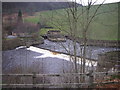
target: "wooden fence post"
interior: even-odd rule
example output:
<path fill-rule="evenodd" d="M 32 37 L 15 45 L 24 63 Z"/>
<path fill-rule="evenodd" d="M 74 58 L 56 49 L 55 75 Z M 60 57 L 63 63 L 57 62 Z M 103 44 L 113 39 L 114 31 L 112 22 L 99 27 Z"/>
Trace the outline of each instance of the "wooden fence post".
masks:
<path fill-rule="evenodd" d="M 36 79 L 35 81 L 36 75 L 36 74 L 37 73 L 33 72 L 32 81 L 33 79 L 33 88 L 36 88 L 36 81 L 35 83 Z"/>
<path fill-rule="evenodd" d="M 89 70 L 89 76 L 88 74 L 89 78 L 89 83 L 88 81 L 89 88 L 92 88 L 93 86 L 94 79 L 93 74 L 93 70 Z"/>

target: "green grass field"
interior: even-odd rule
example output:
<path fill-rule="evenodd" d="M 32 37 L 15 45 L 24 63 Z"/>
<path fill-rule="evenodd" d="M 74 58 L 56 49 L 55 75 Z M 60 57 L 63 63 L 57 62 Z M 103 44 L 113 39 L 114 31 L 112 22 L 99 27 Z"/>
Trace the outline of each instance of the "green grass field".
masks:
<path fill-rule="evenodd" d="M 101 6 L 103 7 L 100 7 L 97 13 L 98 14 L 93 20 L 89 28 L 87 36 L 89 39 L 100 40 L 120 40 L 120 38 L 118 38 L 118 3 L 115 3 L 111 4 L 106 4 Z M 68 34 L 70 33 L 70 29 L 69 29 L 70 27 L 69 22 L 68 20 L 66 11 L 64 9 L 60 9 L 58 10 L 48 11 L 40 12 L 36 12 L 34 16 L 24 18 L 24 21 L 27 22 L 37 23 L 40 22 L 46 24 L 47 26 L 51 26 L 55 28 L 52 30 L 61 30 L 63 34 Z M 80 22 L 83 22 L 83 18 L 81 16 L 78 20 L 79 22 L 77 24 L 77 30 L 76 35 L 80 37 L 82 37 L 82 24 L 81 26 Z M 40 30 L 40 35 L 46 34 L 46 32 L 50 29 L 46 29 L 44 28 Z M 96 5 L 92 7 L 90 11 L 90 15 L 91 15 L 95 12 L 95 8 L 99 7 Z M 78 15 L 81 11 L 81 9 L 79 6 L 78 9 Z"/>

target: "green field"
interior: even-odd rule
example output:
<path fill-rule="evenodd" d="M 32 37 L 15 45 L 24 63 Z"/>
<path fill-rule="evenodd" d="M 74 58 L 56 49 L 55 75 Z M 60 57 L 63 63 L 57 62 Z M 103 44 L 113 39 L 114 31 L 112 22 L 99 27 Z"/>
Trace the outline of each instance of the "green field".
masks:
<path fill-rule="evenodd" d="M 118 38 L 118 4 L 120 3 L 114 3 L 112 4 L 108 4 L 102 5 L 99 9 L 97 13 L 98 14 L 94 19 L 90 25 L 87 35 L 87 36 L 89 39 L 100 40 L 120 40 L 120 38 Z M 63 34 L 70 34 L 70 27 L 66 11 L 64 10 L 66 9 L 60 9 L 58 10 L 48 11 L 40 12 L 36 12 L 34 16 L 24 18 L 24 21 L 27 22 L 37 23 L 40 22 L 48 26 L 50 26 L 54 27 L 53 30 L 58 30 L 58 29 L 62 31 Z M 77 24 L 77 30 L 76 34 L 78 37 L 82 37 L 82 26 L 80 22 L 84 22 L 82 17 L 81 16 L 78 20 L 79 22 Z M 93 5 L 91 9 L 90 10 L 90 15 L 91 15 L 96 11 L 94 10 L 98 7 L 96 4 L 94 7 Z M 42 28 L 40 31 L 40 35 L 42 35 L 46 33 L 49 29 Z M 78 7 L 78 14 L 81 13 L 81 9 L 82 8 Z M 83 17 L 85 18 L 85 14 Z M 84 8 L 85 10 L 85 7 Z M 72 21 L 72 18 L 71 19 Z"/>

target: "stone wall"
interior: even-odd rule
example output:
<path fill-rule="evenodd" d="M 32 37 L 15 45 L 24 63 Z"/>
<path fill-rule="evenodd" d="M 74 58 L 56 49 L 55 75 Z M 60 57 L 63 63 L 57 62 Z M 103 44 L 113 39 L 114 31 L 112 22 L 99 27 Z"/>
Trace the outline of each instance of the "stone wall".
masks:
<path fill-rule="evenodd" d="M 98 46 L 111 47 L 120 47 L 120 41 L 116 41 L 108 40 L 94 40 L 88 39 L 87 41 L 87 45 L 94 46 Z M 82 46 L 83 44 L 83 39 L 81 38 L 76 38 L 76 41 L 80 43 Z M 68 36 L 67 37 L 67 38 L 72 40 L 72 37 Z"/>

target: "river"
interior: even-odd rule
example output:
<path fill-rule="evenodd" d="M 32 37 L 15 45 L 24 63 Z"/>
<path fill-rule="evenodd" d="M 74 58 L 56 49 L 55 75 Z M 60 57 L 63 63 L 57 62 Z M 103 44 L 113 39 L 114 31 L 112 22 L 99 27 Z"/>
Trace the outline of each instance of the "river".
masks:
<path fill-rule="evenodd" d="M 70 40 L 65 41 L 67 42 L 52 42 L 48 40 L 44 40 L 44 44 L 39 45 L 35 47 L 31 46 L 28 48 L 17 48 L 13 50 L 3 51 L 3 71 L 4 71 L 8 70 L 7 71 L 11 68 L 15 68 L 17 66 L 27 67 L 27 68 L 36 63 L 39 67 L 39 64 L 46 64 L 41 66 L 43 66 L 47 68 L 51 68 L 50 69 L 51 71 L 49 72 L 54 73 L 57 71 L 59 72 L 59 70 L 57 70 L 58 69 L 60 69 L 62 65 L 62 64 L 67 63 L 73 64 L 69 61 L 69 57 L 62 54 L 57 53 L 53 53 L 52 51 L 52 54 L 49 50 L 53 50 L 54 51 L 60 52 L 67 53 L 67 50 L 70 50 L 71 54 L 73 54 L 73 50 L 72 41 Z M 90 46 L 87 46 L 87 56 L 85 57 L 96 60 L 98 59 L 98 54 L 104 53 L 106 52 L 120 50 L 120 49 L 107 47 Z M 83 48 L 83 46 L 79 46 L 78 42 L 77 44 L 76 42 L 77 50 L 77 55 L 80 56 L 81 54 L 81 48 Z M 44 49 L 50 49 L 48 50 L 44 50 Z M 55 71 L 52 68 L 56 69 Z M 46 70 L 46 71 L 43 72 L 47 72 L 47 70 L 46 68 Z M 45 48 L 43 49 L 42 49 L 40 48 Z M 66 66 L 65 64 L 64 66 Z"/>
<path fill-rule="evenodd" d="M 67 42 L 52 42 L 48 40 L 44 40 L 45 43 L 40 45 L 35 46 L 31 46 L 28 48 L 27 48 L 24 46 L 19 47 L 13 50 L 3 51 L 2 54 L 2 69 L 3 73 L 34 73 L 32 72 L 45 74 L 52 73 L 68 73 L 73 72 L 74 64 L 73 62 L 69 60 L 69 56 L 65 54 L 59 53 L 58 52 L 68 53 L 67 52 L 65 49 L 70 50 L 71 54 L 73 54 L 73 50 L 72 41 L 70 40 L 65 41 Z M 106 52 L 118 50 L 120 50 L 120 49 L 112 48 L 101 47 L 93 46 L 87 46 L 87 58 L 89 58 L 97 60 L 99 54 Z M 51 83 L 61 83 L 63 79 L 56 77 L 51 77 L 46 79 Z M 77 55 L 81 55 L 80 49 L 80 47 L 82 48 L 84 47 L 82 46 L 79 47 L 79 45 L 80 44 L 76 43 L 77 47 Z M 57 54 L 56 52 L 52 52 L 50 51 L 49 50 L 57 51 Z M 80 68 L 80 64 L 78 64 L 78 68 Z M 87 67 L 89 68 L 87 64 L 86 65 L 86 69 Z M 45 49 L 50 49 L 48 50 Z M 63 48 L 64 47 L 66 48 Z M 96 64 L 95 65 L 96 67 Z"/>

